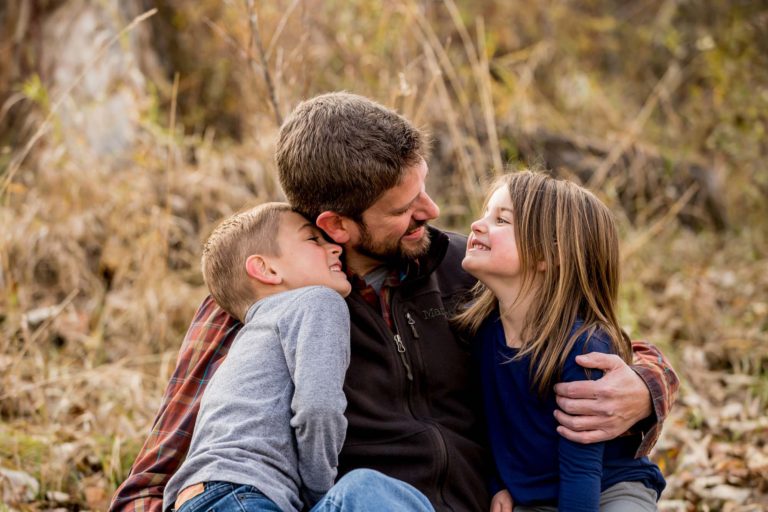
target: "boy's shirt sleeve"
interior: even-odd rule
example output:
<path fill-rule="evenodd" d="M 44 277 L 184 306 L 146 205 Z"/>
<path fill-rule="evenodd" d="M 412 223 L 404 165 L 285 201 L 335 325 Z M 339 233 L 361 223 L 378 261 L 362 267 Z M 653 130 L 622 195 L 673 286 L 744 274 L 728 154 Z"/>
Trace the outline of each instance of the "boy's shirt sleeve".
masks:
<path fill-rule="evenodd" d="M 643 439 L 634 457 L 648 456 L 659 437 L 663 422 L 667 417 L 676 399 L 679 388 L 679 378 L 667 360 L 658 348 L 646 341 L 632 341 L 633 363 L 631 367 L 644 381 L 650 392 L 655 418 L 649 417 L 648 421 L 640 422 L 637 426 L 643 433 Z"/>
<path fill-rule="evenodd" d="M 242 324 L 222 310 L 209 295 L 200 305 L 185 336 L 174 371 L 166 388 L 160 408 L 155 417 L 151 431 L 135 460 L 128 477 L 117 490 L 109 508 L 110 512 L 161 512 L 164 487 L 186 457 L 204 389 L 223 360 Z"/>
<path fill-rule="evenodd" d="M 337 474 L 338 458 L 346 435 L 347 421 L 344 415 L 347 403 L 343 390 L 346 373 L 350 360 L 350 318 L 346 302 L 337 292 L 323 287 L 312 287 L 298 299 L 290 325 L 280 329 L 280 335 L 294 386 L 294 393 L 291 403 L 292 415 L 290 423 L 294 430 L 298 459 L 298 472 L 302 481 L 302 495 L 309 509 L 333 486 Z"/>

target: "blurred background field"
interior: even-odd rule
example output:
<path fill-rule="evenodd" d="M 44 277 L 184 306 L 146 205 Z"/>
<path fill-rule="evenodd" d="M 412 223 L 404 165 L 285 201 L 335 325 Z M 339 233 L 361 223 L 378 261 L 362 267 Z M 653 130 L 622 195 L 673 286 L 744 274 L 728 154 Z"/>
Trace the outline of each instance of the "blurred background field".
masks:
<path fill-rule="evenodd" d="M 543 166 L 592 187 L 617 212 L 623 239 L 622 319 L 632 337 L 652 340 L 671 358 L 682 379 L 681 395 L 654 454 L 669 480 L 659 508 L 669 511 L 768 511 L 768 134 L 768 4 L 762 1 L 646 0 L 523 1 L 519 0 L 347 0 L 199 0 L 7 0 L 0 3 L 0 474 L 1 510 L 104 510 L 147 434 L 188 322 L 205 293 L 198 267 L 201 243 L 217 220 L 245 206 L 281 197 L 272 156 L 280 120 L 301 100 L 325 91 L 346 90 L 369 96 L 400 111 L 432 135 L 428 189 L 443 210 L 438 225 L 466 233 L 490 178 L 506 167 Z"/>

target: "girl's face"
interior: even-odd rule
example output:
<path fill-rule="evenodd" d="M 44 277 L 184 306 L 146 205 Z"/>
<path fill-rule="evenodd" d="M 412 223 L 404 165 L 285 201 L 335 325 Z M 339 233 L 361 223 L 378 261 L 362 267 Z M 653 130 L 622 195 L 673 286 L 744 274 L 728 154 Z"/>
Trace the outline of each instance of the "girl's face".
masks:
<path fill-rule="evenodd" d="M 522 276 L 522 268 L 516 242 L 511 199 L 507 186 L 503 185 L 494 191 L 489 200 L 483 216 L 479 219 L 472 223 L 467 245 L 467 251 L 461 266 L 469 273 L 487 285 L 492 285 L 494 281 L 502 280 L 506 285 L 513 284 L 510 279 L 519 282 Z"/>

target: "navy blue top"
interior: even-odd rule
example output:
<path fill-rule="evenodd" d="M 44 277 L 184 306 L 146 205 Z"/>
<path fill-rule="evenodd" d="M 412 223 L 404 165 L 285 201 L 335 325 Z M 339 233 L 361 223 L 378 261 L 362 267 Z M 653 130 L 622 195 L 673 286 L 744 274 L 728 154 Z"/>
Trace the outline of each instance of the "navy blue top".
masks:
<path fill-rule="evenodd" d="M 497 312 L 480 327 L 475 345 L 478 361 L 490 444 L 498 473 L 491 483 L 491 495 L 504 488 L 508 489 L 516 505 L 556 505 L 560 511 L 598 511 L 601 491 L 626 480 L 640 482 L 660 494 L 666 483 L 658 467 L 645 457 L 634 459 L 641 435 L 626 435 L 604 443 L 580 444 L 567 440 L 556 432 L 557 423 L 553 415 L 556 405 L 553 390 L 542 400 L 532 385 L 529 371 L 530 355 L 512 362 L 519 349 L 507 347 L 502 325 Z M 585 370 L 574 361 L 577 355 L 590 352 L 612 353 L 607 333 L 597 331 L 587 340 L 587 334 L 580 336 L 565 363 L 560 382 L 601 378 L 603 373 L 594 369 L 588 378 Z M 572 332 L 580 326 L 578 321 Z"/>

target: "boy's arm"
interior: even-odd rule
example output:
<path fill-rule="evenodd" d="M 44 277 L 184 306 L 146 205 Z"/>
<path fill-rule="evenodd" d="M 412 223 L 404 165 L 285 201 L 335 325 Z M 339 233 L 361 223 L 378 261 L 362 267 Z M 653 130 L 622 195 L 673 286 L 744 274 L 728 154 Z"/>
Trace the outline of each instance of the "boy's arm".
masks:
<path fill-rule="evenodd" d="M 127 478 L 116 491 L 109 509 L 112 512 L 161 512 L 164 487 L 186 457 L 204 389 L 226 354 L 242 324 L 218 307 L 211 297 L 206 297 L 198 309 L 184 339 L 177 361 L 176 367 L 166 388 L 160 408 L 155 417 L 151 431 L 136 459 Z"/>
<path fill-rule="evenodd" d="M 610 440 L 636 426 L 644 429 L 644 437 L 636 456 L 647 455 L 658 438 L 662 424 L 675 401 L 679 386 L 678 377 L 661 352 L 648 342 L 633 342 L 634 365 L 629 367 L 616 355 L 593 353 L 578 356 L 576 361 L 583 367 L 599 369 L 605 372 L 602 380 L 560 383 L 555 386 L 559 410 L 554 412 L 559 423 L 558 432 L 567 438 L 580 443 L 590 443 Z"/>
<path fill-rule="evenodd" d="M 326 288 L 315 287 L 302 297 L 293 320 L 294 328 L 284 334 L 287 338 L 295 335 L 295 339 L 281 340 L 287 348 L 286 356 L 295 386 L 291 404 L 292 412 L 291 424 L 296 440 L 298 460 L 298 471 L 302 481 L 303 497 L 306 501 L 307 508 L 311 508 L 333 485 L 337 473 L 338 459 L 346 434 L 347 421 L 344 415 L 346 400 L 343 390 L 344 381 L 350 358 L 350 323 L 347 305 L 338 293 Z"/>

